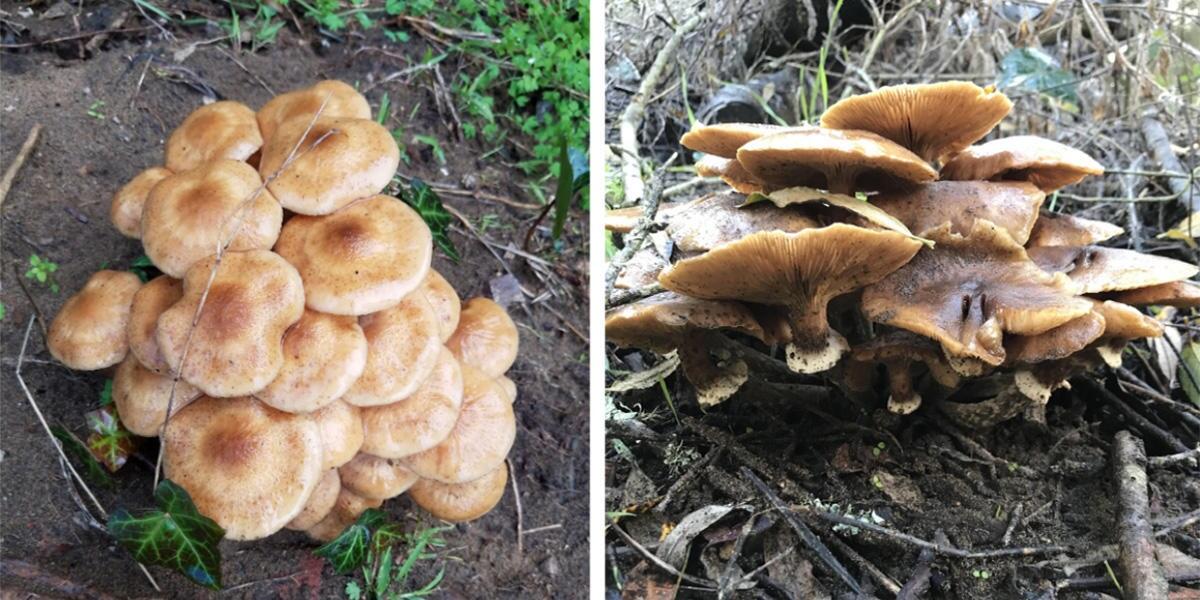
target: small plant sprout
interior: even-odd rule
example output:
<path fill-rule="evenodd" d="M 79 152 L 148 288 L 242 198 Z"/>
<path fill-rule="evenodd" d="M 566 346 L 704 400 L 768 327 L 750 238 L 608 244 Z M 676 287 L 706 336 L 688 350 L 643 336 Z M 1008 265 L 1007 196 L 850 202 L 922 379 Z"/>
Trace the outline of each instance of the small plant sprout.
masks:
<path fill-rule="evenodd" d="M 98 120 L 103 120 L 107 117 L 100 110 L 106 105 L 105 101 L 97 99 L 90 104 L 87 110 L 87 115 Z"/>
<path fill-rule="evenodd" d="M 48 286 L 52 293 L 58 293 L 60 288 L 54 277 L 54 273 L 58 270 L 58 264 L 51 261 L 43 259 L 35 254 L 31 254 L 29 258 L 30 267 L 25 274 L 26 278 L 31 279 L 41 284 Z"/>
<path fill-rule="evenodd" d="M 978 579 L 984 580 L 988 580 L 991 575 L 990 571 L 977 569 L 971 572 L 972 576 Z"/>
<path fill-rule="evenodd" d="M 873 456 L 878 457 L 885 451 L 887 446 L 885 442 L 879 442 L 872 448 L 872 452 Z"/>

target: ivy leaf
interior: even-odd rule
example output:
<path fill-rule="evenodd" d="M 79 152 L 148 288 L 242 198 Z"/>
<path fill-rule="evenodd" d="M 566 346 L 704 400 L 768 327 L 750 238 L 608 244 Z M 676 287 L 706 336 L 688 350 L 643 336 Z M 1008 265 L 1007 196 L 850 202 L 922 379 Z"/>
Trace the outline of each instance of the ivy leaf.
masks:
<path fill-rule="evenodd" d="M 401 188 L 401 199 L 419 213 L 430 229 L 435 243 L 449 259 L 455 262 L 460 262 L 460 255 L 447 234 L 452 215 L 444 207 L 440 198 L 429 186 L 419 179 L 413 178 L 407 190 Z"/>
<path fill-rule="evenodd" d="M 369 509 L 357 518 L 355 523 L 346 528 L 338 537 L 316 549 L 313 554 L 329 559 L 338 574 L 347 574 L 360 566 L 366 561 L 373 531 L 385 518 L 385 514 L 377 509 Z"/>
<path fill-rule="evenodd" d="M 181 573 L 200 585 L 216 590 L 221 588 L 220 555 L 218 545 L 225 532 L 218 524 L 198 512 L 188 493 L 181 487 L 169 480 L 163 480 L 153 494 L 158 508 L 142 511 L 137 516 L 122 508 L 114 512 L 108 519 L 108 528 L 113 537 L 140 562 L 168 567 Z"/>
<path fill-rule="evenodd" d="M 84 466 L 89 479 L 99 482 L 109 488 L 113 487 L 115 483 L 111 476 L 104 469 L 82 441 L 68 430 L 60 426 L 52 426 L 51 432 L 61 443 L 64 450 L 67 454 L 73 457 Z"/>
<path fill-rule="evenodd" d="M 161 273 L 154 265 L 147 255 L 143 254 L 130 263 L 129 271 L 135 273 L 143 283 L 144 283 Z"/>
<path fill-rule="evenodd" d="M 106 405 L 97 410 L 88 412 L 84 415 L 88 429 L 91 433 L 87 439 L 87 445 L 89 452 L 111 472 L 115 472 L 123 466 L 134 449 L 135 444 L 132 436 L 121 423 L 112 405 Z"/>

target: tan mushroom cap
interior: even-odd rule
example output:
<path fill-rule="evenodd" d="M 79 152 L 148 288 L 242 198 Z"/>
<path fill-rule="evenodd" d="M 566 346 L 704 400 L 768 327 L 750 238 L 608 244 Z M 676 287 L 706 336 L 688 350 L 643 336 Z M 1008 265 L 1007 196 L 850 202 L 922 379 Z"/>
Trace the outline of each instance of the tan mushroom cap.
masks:
<path fill-rule="evenodd" d="M 1035 223 L 1032 232 L 1026 245 L 1030 247 L 1043 246 L 1079 246 L 1095 244 L 1115 237 L 1125 232 L 1120 226 L 1102 221 L 1087 219 L 1063 213 L 1042 212 Z"/>
<path fill-rule="evenodd" d="M 265 537 L 281 529 L 300 513 L 324 473 L 319 428 L 310 417 L 277 411 L 249 397 L 222 399 L 200 397 L 168 420 L 163 443 L 163 465 L 166 476 L 186 490 L 201 513 L 217 522 L 224 529 L 227 539 L 247 540 Z"/>
<path fill-rule="evenodd" d="M 960 377 L 949 365 L 939 345 L 931 339 L 906 331 L 901 330 L 887 333 L 855 346 L 850 355 L 848 366 L 882 364 L 887 368 L 889 388 L 888 410 L 896 414 L 910 414 L 918 409 L 923 401 L 920 395 L 915 389 L 910 369 L 913 362 L 920 362 L 925 364 L 934 380 L 943 386 L 954 389 L 959 383 Z"/>
<path fill-rule="evenodd" d="M 1104 301 L 1094 301 L 1095 311 L 1105 318 L 1105 327 L 1101 340 L 1115 340 L 1126 341 L 1139 338 L 1158 337 L 1163 334 L 1164 326 L 1158 321 L 1142 313 L 1132 306 L 1109 300 Z"/>
<path fill-rule="evenodd" d="M 431 449 L 405 458 L 403 463 L 420 477 L 447 483 L 460 483 L 480 478 L 502 464 L 515 439 L 516 426 L 512 403 L 493 379 L 481 371 L 467 365 L 462 365 L 464 388 L 462 408 L 455 426 L 447 438 Z"/>
<path fill-rule="evenodd" d="M 277 409 L 288 412 L 303 413 L 317 410 L 339 399 L 363 373 L 367 362 L 368 346 L 365 336 L 355 317 L 330 315 L 305 309 L 302 318 L 286 332 L 282 340 L 284 360 L 278 376 L 263 389 L 254 393 L 255 397 Z"/>
<path fill-rule="evenodd" d="M 309 497 L 300 513 L 286 525 L 286 529 L 299 530 L 306 530 L 314 526 L 327 516 L 332 510 L 342 487 L 337 469 L 328 469 L 324 474 Z"/>
<path fill-rule="evenodd" d="M 1005 358 L 1003 333 L 1037 335 L 1090 312 L 1091 306 L 1087 300 L 1075 296 L 1071 282 L 1063 275 L 1051 275 L 1038 268 L 1008 234 L 990 222 L 979 219 L 966 237 L 951 233 L 949 223 L 925 234 L 936 243 L 935 248 L 922 250 L 907 265 L 864 290 L 862 300 L 863 313 L 871 320 L 924 335 L 940 342 L 949 356 L 972 356 L 990 365 L 999 365 Z"/>
<path fill-rule="evenodd" d="M 730 192 L 725 192 L 702 197 L 681 206 L 673 212 L 667 221 L 667 233 L 678 249 L 684 252 L 703 252 L 761 231 L 775 231 L 794 232 L 817 227 L 819 223 L 809 215 L 808 211 L 798 208 L 779 208 L 766 201 L 743 206 L 746 197 Z"/>
<path fill-rule="evenodd" d="M 142 215 L 142 241 L 146 253 L 156 267 L 172 277 L 181 278 L 191 265 L 216 251 L 217 246 L 233 238 L 227 250 L 234 251 L 271 249 L 280 234 L 283 211 L 271 194 L 261 187 L 262 182 L 253 168 L 242 162 L 230 160 L 216 160 L 186 172 L 178 172 L 162 180 L 151 190 Z"/>
<path fill-rule="evenodd" d="M 833 366 L 848 347 L 843 337 L 829 327 L 826 315 L 827 304 L 833 298 L 875 282 L 908 262 L 920 247 L 920 243 L 902 234 L 891 231 L 875 231 L 843 224 L 791 233 L 776 231 L 755 233 L 695 257 L 678 262 L 659 276 L 664 288 L 693 297 L 712 300 L 737 300 L 787 307 L 793 338 L 787 347 L 788 364 L 794 371 L 811 373 L 825 370 Z"/>
<path fill-rule="evenodd" d="M 422 292 L 416 291 L 407 296 L 398 304 L 385 310 L 360 317 L 359 322 L 368 341 L 367 365 L 362 374 L 341 398 L 347 402 L 362 407 L 388 404 L 401 400 L 413 393 L 435 367 L 441 348 L 439 322 L 437 314 Z"/>
<path fill-rule="evenodd" d="M 303 294 L 300 277 L 294 268 L 276 254 L 263 250 L 225 253 L 213 279 L 200 317 L 188 342 L 193 320 L 215 264 L 215 256 L 198 261 L 183 278 L 183 297 L 159 316 L 156 337 L 160 352 L 172 371 L 210 396 L 227 397 L 252 394 L 266 387 L 279 374 L 284 362 L 282 339 L 286 330 L 300 319 L 303 313 Z M 185 346 L 187 346 L 186 364 L 181 368 Z"/>
<path fill-rule="evenodd" d="M 269 189 L 285 208 L 304 215 L 326 215 L 334 212 L 355 200 L 380 193 L 391 180 L 399 163 L 399 149 L 390 132 L 371 119 L 323 118 L 314 123 L 304 119 L 295 119 L 282 123 L 263 148 L 259 171 L 265 179 L 280 170 L 296 148 L 294 160 L 268 184 Z"/>
<path fill-rule="evenodd" d="M 432 255 L 432 234 L 418 213 L 399 200 L 388 196 L 376 195 L 353 203 L 331 215 L 323 217 L 294 216 L 283 228 L 276 251 L 296 267 L 304 280 L 307 307 L 322 312 L 341 315 L 363 315 L 392 307 L 421 285 L 430 270 Z"/>
<path fill-rule="evenodd" d="M 769 187 L 784 188 L 801 186 L 825 189 L 835 193 L 850 194 L 860 191 L 887 189 L 937 180 L 937 171 L 918 156 L 896 143 L 869 132 L 812 128 L 798 128 L 762 137 L 741 147 L 737 152 L 737 160 L 746 171 Z"/>
<path fill-rule="evenodd" d="M 126 333 L 133 299 L 142 284 L 134 273 L 109 270 L 101 270 L 92 275 L 81 290 L 66 301 L 53 320 L 48 331 L 47 346 L 53 356 L 69 368 L 79 370 L 97 370 L 117 364 L 125 358 L 129 347 Z"/>
<path fill-rule="evenodd" d="M 506 463 L 501 463 L 497 468 L 477 479 L 457 484 L 449 484 L 426 479 L 418 480 L 409 490 L 409 494 L 417 505 L 436 518 L 451 522 L 466 522 L 481 517 L 497 505 L 502 498 L 507 484 L 508 470 Z"/>
<path fill-rule="evenodd" d="M 130 351 L 144 367 L 158 373 L 163 374 L 170 372 L 170 367 L 159 350 L 156 335 L 158 317 L 183 296 L 182 282 L 167 275 L 160 275 L 142 286 L 133 297 L 127 329 L 129 347 Z"/>
<path fill-rule="evenodd" d="M 1009 180 L 1028 181 L 1048 193 L 1078 182 L 1090 175 L 1103 174 L 1104 168 L 1088 155 L 1074 148 L 1037 136 L 1015 136 L 999 139 L 966 149 L 956 155 L 941 168 L 941 178 L 949 180 Z"/>
<path fill-rule="evenodd" d="M 653 244 L 645 244 L 621 267 L 618 276 L 613 285 L 615 289 L 633 289 L 656 284 L 658 275 L 669 265 L 668 261 L 661 256 Z"/>
<path fill-rule="evenodd" d="M 738 149 L 744 145 L 763 136 L 788 130 L 792 128 L 775 125 L 748 123 L 721 123 L 709 125 L 701 125 L 684 134 L 681 139 L 681 144 L 689 149 L 724 158 L 736 158 Z"/>
<path fill-rule="evenodd" d="M 129 356 L 117 367 L 112 386 L 112 397 L 122 424 L 133 434 L 146 437 L 157 437 L 165 420 L 172 389 L 173 378 L 158 374 L 143 367 L 135 357 Z M 172 416 L 202 394 L 199 390 L 181 380 L 175 385 L 174 398 L 170 403 Z"/>
<path fill-rule="evenodd" d="M 614 233 L 625 234 L 631 231 L 644 214 L 644 210 L 641 204 L 624 208 L 606 210 L 604 222 L 605 229 Z M 676 209 L 687 204 L 678 202 L 664 202 L 659 205 L 656 215 L 656 220 L 664 220 Z"/>
<path fill-rule="evenodd" d="M 143 208 L 151 190 L 159 181 L 173 174 L 170 170 L 163 167 L 152 167 L 141 172 L 121 188 L 112 198 L 110 209 L 110 218 L 114 226 L 121 234 L 134 239 L 141 239 L 141 223 Z"/>
<path fill-rule="evenodd" d="M 1038 218 L 1038 211 L 1046 195 L 1031 184 L 1020 182 L 971 182 L 939 181 L 920 186 L 910 190 L 892 193 L 883 193 L 871 198 L 870 202 L 904 223 L 914 234 L 919 235 L 949 222 L 953 233 L 968 234 L 977 218 L 992 222 L 1004 230 L 1019 244 L 1025 245 Z"/>
<path fill-rule="evenodd" d="M 1009 364 L 1030 364 L 1065 358 L 1082 350 L 1101 336 L 1105 330 L 1105 317 L 1099 312 L 1094 310 L 1040 334 L 1024 336 L 1020 335 L 1006 336 L 1004 343 L 1006 354 L 1005 362 Z"/>
<path fill-rule="evenodd" d="M 1012 104 L 1006 96 L 992 87 L 983 88 L 966 81 L 948 81 L 936 83 L 887 86 L 871 92 L 843 99 L 827 109 L 821 119 L 821 125 L 828 128 L 870 131 L 906 147 L 925 160 L 931 162 L 964 149 L 988 134 L 1011 110 Z"/>
<path fill-rule="evenodd" d="M 505 395 L 509 398 L 510 402 L 515 402 L 518 394 L 518 390 L 514 381 L 508 377 L 503 375 L 494 379 L 499 386 L 500 386 Z"/>
<path fill-rule="evenodd" d="M 444 348 L 440 348 L 435 367 L 416 390 L 404 399 L 388 404 L 363 408 L 361 412 L 364 432 L 363 452 L 386 458 L 400 458 L 430 449 L 446 439 L 453 430 L 462 406 L 464 389 L 462 370 L 457 360 Z"/>
<path fill-rule="evenodd" d="M 350 85 L 338 80 L 324 80 L 306 88 L 285 93 L 274 97 L 261 107 L 256 115 L 258 126 L 264 139 L 270 139 L 282 123 L 297 120 L 307 123 L 320 111 L 321 118 L 343 118 L 370 119 L 372 114 L 367 99 Z"/>
<path fill-rule="evenodd" d="M 352 460 L 362 447 L 364 439 L 364 430 L 360 408 L 338 400 L 310 414 L 311 418 L 318 423 L 323 451 L 323 469 L 337 468 Z"/>
<path fill-rule="evenodd" d="M 219 101 L 198 108 L 185 118 L 181 124 L 172 132 L 165 145 L 165 167 L 176 173 L 191 170 L 211 161 L 226 159 L 237 161 L 246 161 L 264 145 L 253 110 L 241 103 L 233 101 Z"/>
<path fill-rule="evenodd" d="M 306 533 L 314 539 L 323 542 L 331 541 L 339 535 L 369 509 L 381 507 L 383 501 L 379 499 L 371 499 L 360 496 L 342 487 L 338 494 L 333 507 L 326 516 L 315 525 L 307 529 Z"/>
<path fill-rule="evenodd" d="M 763 183 L 743 168 L 736 159 L 724 158 L 713 155 L 706 155 L 695 164 L 696 174 L 703 177 L 719 177 L 727 184 L 739 193 L 746 194 L 763 191 Z"/>
<path fill-rule="evenodd" d="M 440 338 L 444 344 L 453 334 L 459 324 L 461 309 L 461 300 L 453 286 L 437 271 L 430 269 L 419 289 L 423 292 L 426 298 L 430 303 L 438 317 Z"/>
<path fill-rule="evenodd" d="M 395 459 L 387 459 L 360 452 L 350 461 L 338 468 L 341 479 L 342 486 L 360 496 L 367 498 L 385 500 L 398 496 L 406 491 L 418 480 L 417 476 Z"/>
<path fill-rule="evenodd" d="M 519 337 L 515 324 L 503 308 L 489 298 L 478 297 L 468 300 L 462 307 L 458 327 L 445 345 L 462 364 L 474 367 L 482 371 L 491 378 L 504 374 L 514 363 L 518 353 Z"/>
<path fill-rule="evenodd" d="M 1157 285 L 1132 289 L 1111 294 L 1108 299 L 1125 304 L 1137 306 L 1155 305 L 1187 308 L 1200 306 L 1200 286 L 1190 281 L 1176 281 Z"/>
<path fill-rule="evenodd" d="M 1170 258 L 1123 249 L 1094 246 L 1078 246 L 1074 247 L 1032 247 L 1028 249 L 1029 256 L 1042 269 L 1051 273 L 1065 273 L 1078 286 L 1079 292 L 1086 294 L 1142 288 L 1191 278 L 1200 271 L 1197 266 Z"/>

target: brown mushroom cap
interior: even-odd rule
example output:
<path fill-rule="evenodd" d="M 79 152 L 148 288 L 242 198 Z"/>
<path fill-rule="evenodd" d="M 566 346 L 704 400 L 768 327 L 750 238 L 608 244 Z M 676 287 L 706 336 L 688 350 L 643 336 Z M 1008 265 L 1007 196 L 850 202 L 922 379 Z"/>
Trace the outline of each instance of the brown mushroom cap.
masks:
<path fill-rule="evenodd" d="M 363 408 L 361 412 L 364 432 L 363 452 L 386 458 L 399 458 L 427 450 L 442 442 L 453 430 L 462 406 L 463 396 L 463 375 L 458 361 L 444 348 L 440 348 L 434 369 L 411 395 L 397 402 Z"/>
<path fill-rule="evenodd" d="M 1105 318 L 1105 327 L 1101 340 L 1118 340 L 1122 342 L 1140 338 L 1157 337 L 1163 334 L 1164 326 L 1158 321 L 1142 313 L 1132 306 L 1109 300 L 1103 301 L 1093 300 L 1095 311 Z"/>
<path fill-rule="evenodd" d="M 941 385 L 951 388 L 958 386 L 960 377 L 949 365 L 939 345 L 931 339 L 906 331 L 901 330 L 887 333 L 854 347 L 847 366 L 881 364 L 887 368 L 890 395 L 888 401 L 888 410 L 897 414 L 909 414 L 917 410 L 922 402 L 921 396 L 914 388 L 910 367 L 913 362 L 921 362 L 926 365 L 932 377 Z"/>
<path fill-rule="evenodd" d="M 271 139 L 280 124 L 295 120 L 299 120 L 307 123 L 320 111 L 321 118 L 343 118 L 370 119 L 372 114 L 367 99 L 350 85 L 338 80 L 323 80 L 309 87 L 275 96 L 260 108 L 256 115 L 258 126 L 264 139 Z"/>
<path fill-rule="evenodd" d="M 331 512 L 338 497 L 341 487 L 338 469 L 328 469 L 324 474 L 309 497 L 300 513 L 286 525 L 286 528 L 294 530 L 306 530 L 316 525 Z"/>
<path fill-rule="evenodd" d="M 614 233 L 624 234 L 629 233 L 643 216 L 644 212 L 642 205 L 637 205 L 624 208 L 606 210 L 604 222 L 605 229 Z M 659 205 L 656 215 L 656 220 L 662 220 L 668 217 L 673 211 L 688 203 L 664 202 Z"/>
<path fill-rule="evenodd" d="M 1141 253 L 1131 250 L 1093 246 L 1064 247 L 1032 247 L 1028 249 L 1029 256 L 1039 267 L 1049 273 L 1065 273 L 1081 292 L 1086 294 L 1142 288 L 1187 279 L 1197 274 L 1200 270 L 1197 266 L 1166 257 Z"/>
<path fill-rule="evenodd" d="M 668 219 L 667 232 L 677 248 L 684 252 L 701 252 L 713 249 L 723 244 L 739 240 L 751 234 L 761 231 L 775 231 L 794 232 L 817 227 L 819 223 L 808 215 L 806 211 L 793 208 L 778 208 L 764 201 L 744 206 L 745 197 L 731 191 L 705 196 L 685 204 L 673 211 Z"/>
<path fill-rule="evenodd" d="M 306 119 L 295 119 L 282 123 L 263 147 L 259 170 L 264 178 L 269 178 L 282 168 L 295 149 L 294 160 L 268 184 L 268 188 L 285 208 L 304 215 L 324 215 L 332 213 L 357 199 L 379 194 L 391 180 L 399 163 L 399 149 L 388 130 L 371 119 L 322 118 L 313 123 Z"/>
<path fill-rule="evenodd" d="M 1104 168 L 1088 155 L 1071 147 L 1037 136 L 1015 136 L 999 139 L 966 149 L 956 155 L 942 167 L 941 178 L 948 180 L 1009 180 L 1028 181 L 1048 193 L 1078 182 L 1087 176 L 1103 174 Z"/>
<path fill-rule="evenodd" d="M 476 367 L 492 378 L 503 374 L 514 364 L 518 352 L 519 338 L 516 326 L 505 310 L 492 300 L 481 297 L 469 299 L 462 307 L 458 327 L 445 345 L 462 364 Z"/>
<path fill-rule="evenodd" d="M 189 339 L 193 320 L 215 264 L 215 255 L 201 260 L 188 270 L 183 280 L 183 297 L 159 316 L 156 337 L 160 352 L 173 372 L 181 373 L 183 379 L 210 396 L 227 397 L 252 394 L 264 388 L 279 374 L 284 362 L 281 340 L 286 330 L 300 319 L 303 313 L 303 292 L 299 275 L 294 268 L 276 254 L 263 250 L 225 253 L 209 288 L 202 312 Z M 186 364 L 180 367 L 187 346 Z"/>
<path fill-rule="evenodd" d="M 920 186 L 910 190 L 892 193 L 883 193 L 871 198 L 870 202 L 901 221 L 915 234 L 919 236 L 949 221 L 952 232 L 964 235 L 969 233 L 976 219 L 985 219 L 1001 227 L 1019 244 L 1024 245 L 1038 218 L 1038 210 L 1046 195 L 1033 185 L 1022 182 L 963 182 L 939 181 Z"/>
<path fill-rule="evenodd" d="M 661 256 L 653 244 L 645 244 L 621 267 L 618 276 L 613 285 L 615 289 L 633 289 L 656 284 L 658 275 L 669 265 L 668 261 Z"/>
<path fill-rule="evenodd" d="M 132 300 L 142 284 L 134 273 L 108 270 L 101 270 L 92 275 L 81 290 L 66 301 L 53 320 L 48 331 L 47 346 L 53 356 L 69 368 L 79 370 L 97 370 L 117 364 L 123 360 L 129 348 L 126 331 L 129 322 Z"/>
<path fill-rule="evenodd" d="M 163 442 L 163 465 L 166 476 L 186 490 L 201 513 L 217 522 L 224 530 L 227 538 L 235 540 L 259 539 L 278 531 L 299 514 L 324 473 L 319 428 L 310 417 L 278 411 L 248 397 L 223 399 L 200 397 L 168 420 Z"/>
<path fill-rule="evenodd" d="M 735 159 L 718 157 L 714 155 L 706 155 L 695 164 L 696 174 L 703 177 L 719 177 L 727 184 L 739 193 L 746 194 L 763 191 L 763 183 L 743 168 L 741 164 Z"/>
<path fill-rule="evenodd" d="M 1029 364 L 1062 359 L 1082 350 L 1102 335 L 1105 330 L 1105 319 L 1100 312 L 1094 310 L 1040 334 L 1024 336 L 1020 335 L 1006 336 L 1004 343 L 1006 354 L 1006 364 Z"/>
<path fill-rule="evenodd" d="M 360 452 L 350 461 L 338 468 L 341 479 L 342 486 L 360 496 L 367 498 L 385 500 L 398 496 L 410 488 L 417 481 L 418 477 L 394 459 L 387 459 Z"/>
<path fill-rule="evenodd" d="M 349 316 L 337 316 L 305 310 L 301 319 L 285 333 L 282 341 L 284 361 L 278 376 L 265 388 L 254 393 L 255 397 L 277 409 L 297 413 L 310 412 L 324 407 L 342 396 L 362 374 L 366 366 L 368 350 L 366 338 L 356 319 Z"/>
<path fill-rule="evenodd" d="M 215 160 L 186 172 L 178 172 L 160 181 L 149 193 L 142 216 L 142 238 L 145 252 L 157 268 L 172 277 L 181 278 L 193 263 L 216 252 L 218 245 L 227 242 L 236 226 L 237 233 L 228 247 L 230 251 L 271 249 L 281 232 L 283 209 L 266 190 L 261 188 L 262 183 L 254 169 L 245 163 L 231 160 Z"/>
<path fill-rule="evenodd" d="M 345 488 L 341 488 L 334 503 L 333 507 L 326 516 L 315 525 L 305 530 L 308 535 L 314 539 L 323 542 L 331 541 L 339 535 L 349 526 L 355 522 L 361 514 L 372 508 L 377 508 L 382 505 L 382 500 L 365 498 L 354 493 Z"/>
<path fill-rule="evenodd" d="M 739 148 L 736 158 L 746 171 L 769 187 L 784 188 L 801 186 L 826 189 L 834 193 L 851 194 L 857 191 L 878 190 L 937 180 L 937 172 L 919 157 L 896 143 L 869 132 L 812 128 L 797 128 L 762 137 Z"/>
<path fill-rule="evenodd" d="M 508 470 L 506 463 L 501 463 L 498 467 L 480 478 L 463 483 L 449 484 L 427 479 L 419 479 L 409 490 L 409 494 L 416 504 L 436 518 L 452 522 L 467 522 L 483 516 L 498 504 L 502 497 L 507 484 Z"/>
<path fill-rule="evenodd" d="M 477 479 L 502 464 L 515 439 L 516 427 L 513 405 L 493 379 L 481 371 L 464 364 L 462 368 L 464 387 L 462 407 L 457 422 L 448 437 L 433 448 L 405 458 L 403 463 L 420 477 L 448 483 L 460 483 Z"/>
<path fill-rule="evenodd" d="M 163 167 L 153 167 L 143 171 L 137 175 L 126 184 L 113 196 L 110 208 L 110 218 L 115 227 L 121 234 L 138 240 L 141 236 L 141 221 L 144 205 L 152 188 L 161 180 L 173 174 L 171 171 Z"/>
<path fill-rule="evenodd" d="M 1107 240 L 1123 233 L 1123 228 L 1114 224 L 1074 216 L 1068 214 L 1043 211 L 1037 219 L 1026 245 L 1030 247 L 1043 246 L 1080 246 L 1093 244 Z"/>
<path fill-rule="evenodd" d="M 709 125 L 701 125 L 684 134 L 681 139 L 681 144 L 689 149 L 724 158 L 735 158 L 740 147 L 763 136 L 788 130 L 792 128 L 775 125 L 748 123 L 721 123 Z"/>
<path fill-rule="evenodd" d="M 133 297 L 127 329 L 129 347 L 130 351 L 144 367 L 158 373 L 163 374 L 170 372 L 170 367 L 159 350 L 156 335 L 157 324 L 159 316 L 183 296 L 182 282 L 167 275 L 161 275 L 142 286 Z"/>
<path fill-rule="evenodd" d="M 515 402 L 518 394 L 518 390 L 516 384 L 508 377 L 503 375 L 494 379 L 511 402 Z"/>
<path fill-rule="evenodd" d="M 1157 285 L 1132 289 L 1111 294 L 1108 299 L 1125 304 L 1137 306 L 1155 305 L 1187 308 L 1200 306 L 1200 287 L 1191 281 L 1176 281 Z"/>
<path fill-rule="evenodd" d="M 930 84 L 909 84 L 883 87 L 872 92 L 843 99 L 827 109 L 821 119 L 821 125 L 828 128 L 870 131 L 891 140 L 909 149 L 926 161 L 935 161 L 966 148 L 988 134 L 1011 110 L 1012 104 L 1005 95 L 991 87 L 983 88 L 966 81 L 948 81 Z"/>
<path fill-rule="evenodd" d="M 966 237 L 951 233 L 949 223 L 925 234 L 936 243 L 935 248 L 923 250 L 905 266 L 864 290 L 862 300 L 863 313 L 871 320 L 911 331 L 938 340 L 950 356 L 971 356 L 993 366 L 1004 361 L 1003 332 L 1037 335 L 1087 313 L 1092 309 L 1088 300 L 1076 297 L 1070 281 L 1062 275 L 1050 275 L 1039 269 L 1007 233 L 990 222 L 978 219 Z"/>
<path fill-rule="evenodd" d="M 122 424 L 133 434 L 146 437 L 157 437 L 165 420 L 173 382 L 172 378 L 160 375 L 143 367 L 135 357 L 129 355 L 118 367 L 113 378 L 112 397 Z M 201 395 L 200 391 L 181 380 L 175 385 L 174 398 L 170 403 L 172 416 Z"/>
<path fill-rule="evenodd" d="M 165 144 L 165 167 L 177 174 L 199 167 L 205 163 L 222 159 L 245 161 L 258 151 L 264 144 L 257 124 L 254 111 L 242 103 L 231 101 L 219 101 L 195 109 L 172 133 Z"/>
<path fill-rule="evenodd" d="M 444 344 L 453 334 L 459 324 L 461 309 L 461 301 L 457 293 L 449 282 L 437 271 L 430 269 L 419 289 L 424 293 L 438 317 L 440 338 Z"/>
<path fill-rule="evenodd" d="M 364 430 L 360 408 L 339 400 L 309 414 L 319 426 L 323 453 L 323 468 L 330 469 L 339 467 L 352 460 L 362 447 L 364 439 Z"/>
<path fill-rule="evenodd" d="M 434 368 L 442 345 L 440 341 L 439 320 L 436 312 L 420 291 L 413 291 L 398 304 L 388 309 L 360 317 L 359 322 L 367 339 L 368 347 L 367 365 L 362 374 L 341 398 L 347 402 L 362 407 L 388 404 L 401 400 L 413 393 Z"/>

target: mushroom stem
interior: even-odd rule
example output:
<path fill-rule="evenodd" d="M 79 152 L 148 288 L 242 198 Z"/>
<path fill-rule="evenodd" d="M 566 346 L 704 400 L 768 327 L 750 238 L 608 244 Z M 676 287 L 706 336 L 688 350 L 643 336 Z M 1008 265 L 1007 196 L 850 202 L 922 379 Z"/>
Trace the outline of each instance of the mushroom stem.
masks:
<path fill-rule="evenodd" d="M 685 376 L 696 387 L 697 399 L 701 406 L 713 406 L 722 402 L 738 391 L 749 378 L 749 369 L 745 361 L 735 357 L 726 349 L 720 347 L 717 340 L 710 341 L 706 331 L 693 331 L 683 335 L 678 350 L 681 365 Z M 730 355 L 729 359 L 718 362 L 710 352 L 710 347 Z"/>
<path fill-rule="evenodd" d="M 825 371 L 835 366 L 845 352 L 850 348 L 843 336 L 829 327 L 826 314 L 827 298 L 817 294 L 809 303 L 789 305 L 788 318 L 792 328 L 793 340 L 786 346 L 787 364 L 794 371 L 807 374 Z"/>
<path fill-rule="evenodd" d="M 894 360 L 885 362 L 888 373 L 890 396 L 888 400 L 888 408 L 890 412 L 903 415 L 912 413 L 920 407 L 922 398 L 914 389 L 910 369 L 911 362 L 907 360 Z"/>

